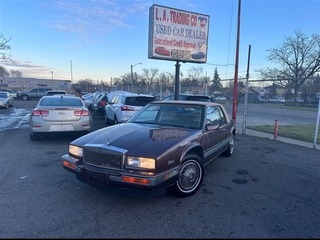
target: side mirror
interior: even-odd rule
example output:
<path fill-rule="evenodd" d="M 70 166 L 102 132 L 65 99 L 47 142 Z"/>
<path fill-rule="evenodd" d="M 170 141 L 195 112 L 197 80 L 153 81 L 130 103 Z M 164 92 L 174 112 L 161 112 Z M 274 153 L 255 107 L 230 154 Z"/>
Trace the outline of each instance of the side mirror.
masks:
<path fill-rule="evenodd" d="M 219 123 L 215 122 L 211 123 L 206 124 L 206 130 L 209 131 L 214 130 L 218 130 L 219 128 Z"/>

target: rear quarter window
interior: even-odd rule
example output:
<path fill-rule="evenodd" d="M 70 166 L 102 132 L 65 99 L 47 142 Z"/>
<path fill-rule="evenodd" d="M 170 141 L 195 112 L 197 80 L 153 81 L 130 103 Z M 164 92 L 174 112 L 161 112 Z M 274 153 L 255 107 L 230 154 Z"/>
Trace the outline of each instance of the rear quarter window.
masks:
<path fill-rule="evenodd" d="M 148 104 L 150 102 L 155 101 L 155 98 L 147 97 L 127 97 L 124 104 L 126 105 L 135 106 L 144 106 Z"/>

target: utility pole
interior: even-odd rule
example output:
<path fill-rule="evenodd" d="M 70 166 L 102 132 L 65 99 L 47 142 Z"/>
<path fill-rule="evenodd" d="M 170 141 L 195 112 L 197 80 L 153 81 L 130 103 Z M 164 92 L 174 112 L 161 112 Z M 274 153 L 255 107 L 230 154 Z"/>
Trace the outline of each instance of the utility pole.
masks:
<path fill-rule="evenodd" d="M 238 69 L 239 55 L 239 51 L 240 33 L 240 20 L 241 4 L 241 0 L 239 0 L 238 9 L 238 20 L 237 33 L 236 52 L 235 66 L 234 81 L 234 85 L 233 102 L 233 106 L 232 117 L 234 121 L 235 126 L 236 124 L 236 116 L 237 104 L 238 98 L 237 100 L 238 84 Z"/>

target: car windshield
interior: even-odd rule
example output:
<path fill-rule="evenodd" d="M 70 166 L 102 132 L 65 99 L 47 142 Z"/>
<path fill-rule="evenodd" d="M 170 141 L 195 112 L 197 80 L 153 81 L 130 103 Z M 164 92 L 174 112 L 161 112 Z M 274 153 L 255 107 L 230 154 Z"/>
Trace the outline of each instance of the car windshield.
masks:
<path fill-rule="evenodd" d="M 170 126 L 190 128 L 194 128 L 198 129 L 203 127 L 203 118 L 204 106 L 200 105 L 192 104 L 182 104 L 178 103 L 172 104 L 150 103 L 135 114 L 128 122 L 132 123 L 155 124 L 165 125 Z"/>

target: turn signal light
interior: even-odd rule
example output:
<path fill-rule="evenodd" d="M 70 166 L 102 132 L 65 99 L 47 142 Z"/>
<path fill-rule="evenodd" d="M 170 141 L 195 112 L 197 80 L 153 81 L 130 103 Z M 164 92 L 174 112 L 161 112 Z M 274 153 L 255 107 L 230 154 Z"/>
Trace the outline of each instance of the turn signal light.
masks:
<path fill-rule="evenodd" d="M 127 182 L 132 182 L 137 183 L 144 184 L 148 185 L 150 182 L 150 181 L 146 179 L 142 179 L 130 177 L 123 176 L 122 179 L 122 181 Z"/>
<path fill-rule="evenodd" d="M 74 169 L 76 168 L 75 164 L 69 163 L 71 162 L 63 161 L 62 164 L 67 167 Z"/>

